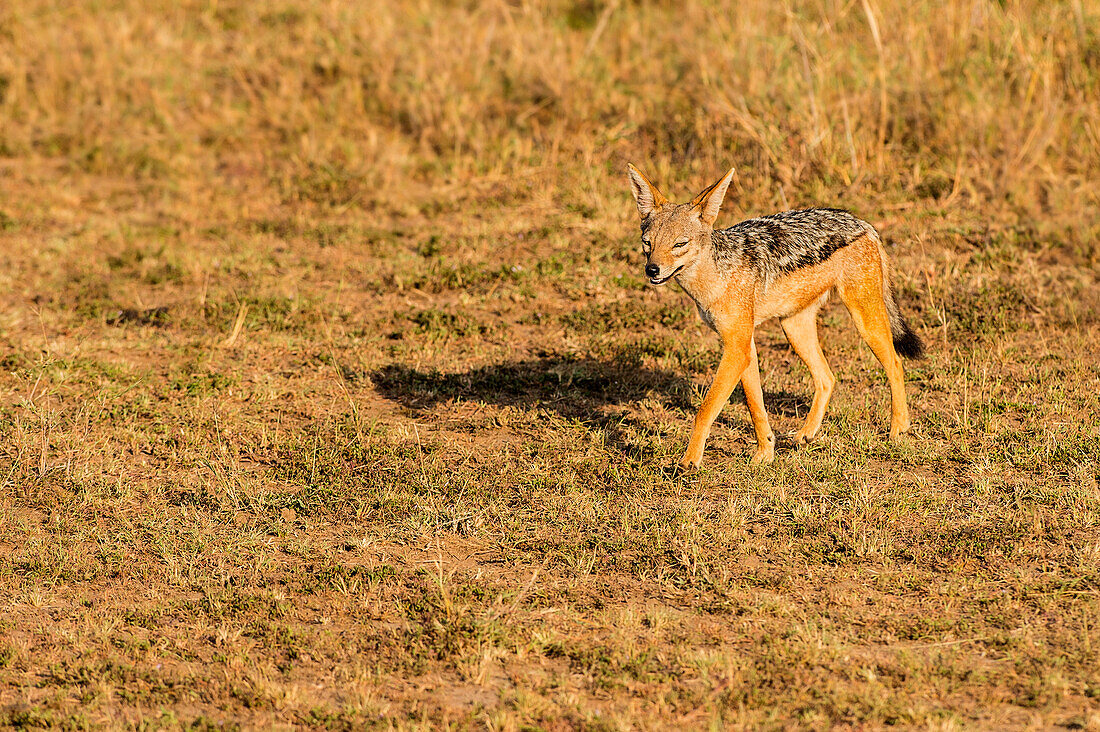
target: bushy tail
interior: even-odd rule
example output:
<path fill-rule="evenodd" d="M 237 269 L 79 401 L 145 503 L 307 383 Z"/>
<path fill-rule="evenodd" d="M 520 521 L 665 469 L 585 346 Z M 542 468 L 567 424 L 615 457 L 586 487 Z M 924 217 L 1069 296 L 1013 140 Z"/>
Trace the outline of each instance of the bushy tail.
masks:
<path fill-rule="evenodd" d="M 900 313 L 890 291 L 890 287 L 887 283 L 884 287 L 884 294 L 888 312 L 893 342 L 896 352 L 903 357 L 913 359 L 921 358 L 924 354 L 925 348 L 923 342 L 904 319 Z"/>
<path fill-rule="evenodd" d="M 923 357 L 925 350 L 924 343 L 904 319 L 893 296 L 890 271 L 886 254 L 876 233 L 875 237 L 879 244 L 879 251 L 883 277 L 882 283 L 883 296 L 887 311 L 895 350 L 900 356 L 911 359 L 917 359 Z"/>

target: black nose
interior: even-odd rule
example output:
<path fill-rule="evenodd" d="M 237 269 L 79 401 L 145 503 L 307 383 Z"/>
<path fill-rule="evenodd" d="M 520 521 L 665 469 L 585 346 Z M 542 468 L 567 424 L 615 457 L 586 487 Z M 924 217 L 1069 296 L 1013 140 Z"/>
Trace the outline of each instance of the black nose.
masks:
<path fill-rule="evenodd" d="M 645 268 L 645 272 L 648 277 L 652 278 L 656 278 L 660 271 L 659 266 L 652 264 L 648 264 Z"/>

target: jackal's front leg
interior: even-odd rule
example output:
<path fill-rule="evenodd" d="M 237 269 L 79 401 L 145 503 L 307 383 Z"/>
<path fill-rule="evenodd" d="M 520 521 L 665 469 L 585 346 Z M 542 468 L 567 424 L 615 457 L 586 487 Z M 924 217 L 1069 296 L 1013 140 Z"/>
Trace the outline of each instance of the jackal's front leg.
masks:
<path fill-rule="evenodd" d="M 679 464 L 681 468 L 687 469 L 698 466 L 701 461 L 705 443 L 712 425 L 750 362 L 752 345 L 751 320 L 749 326 L 723 335 L 723 354 L 713 381 L 707 392 L 695 418 L 693 432 L 687 449 Z"/>
<path fill-rule="evenodd" d="M 741 377 L 741 381 L 744 391 L 747 405 L 753 425 L 757 440 L 757 450 L 752 459 L 753 464 L 766 464 L 772 462 L 775 457 L 775 437 L 769 423 L 763 400 L 762 386 L 759 372 L 757 352 L 754 339 L 750 347 L 750 360 Z"/>

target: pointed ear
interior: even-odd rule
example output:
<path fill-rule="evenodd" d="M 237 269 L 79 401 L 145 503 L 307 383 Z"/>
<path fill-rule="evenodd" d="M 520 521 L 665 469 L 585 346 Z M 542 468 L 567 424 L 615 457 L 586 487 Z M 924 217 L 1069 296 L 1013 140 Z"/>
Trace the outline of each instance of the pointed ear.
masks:
<path fill-rule="evenodd" d="M 631 164 L 627 164 L 632 193 L 637 205 L 640 216 L 644 219 L 655 210 L 666 204 L 668 200 L 646 177 L 641 171 Z"/>
<path fill-rule="evenodd" d="M 734 168 L 731 168 L 722 179 L 702 191 L 691 201 L 691 205 L 699 209 L 700 218 L 708 225 L 712 225 L 717 217 L 728 187 L 734 173 Z"/>

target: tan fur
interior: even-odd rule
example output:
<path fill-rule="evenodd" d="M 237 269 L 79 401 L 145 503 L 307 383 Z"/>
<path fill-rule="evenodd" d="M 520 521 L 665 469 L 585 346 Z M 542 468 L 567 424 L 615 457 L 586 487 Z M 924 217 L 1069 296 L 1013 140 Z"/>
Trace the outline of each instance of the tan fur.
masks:
<path fill-rule="evenodd" d="M 753 332 L 756 325 L 777 316 L 793 349 L 806 364 L 814 383 L 813 403 L 803 427 L 794 435 L 800 444 L 816 437 L 836 382 L 818 342 L 816 314 L 834 289 L 848 308 L 859 331 L 885 369 L 891 389 L 892 404 L 890 438 L 896 441 L 910 426 L 901 360 L 895 351 L 884 297 L 885 255 L 876 236 L 864 235 L 838 249 L 823 262 L 801 268 L 766 284 L 754 271 L 722 269 L 713 257 L 691 256 L 690 247 L 709 233 L 732 172 L 699 194 L 686 206 L 671 205 L 652 183 L 631 165 L 632 181 L 636 171 L 635 196 L 644 219 L 651 216 L 644 247 L 649 265 L 675 279 L 695 301 L 705 322 L 717 331 L 724 349 L 717 371 L 697 413 L 689 444 L 679 464 L 686 469 L 700 464 L 709 430 L 738 382 L 742 382 L 757 441 L 753 462 L 766 463 L 775 458 L 775 438 L 765 411 Z"/>

